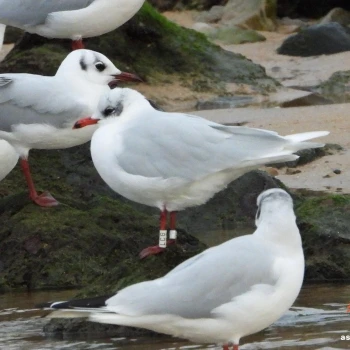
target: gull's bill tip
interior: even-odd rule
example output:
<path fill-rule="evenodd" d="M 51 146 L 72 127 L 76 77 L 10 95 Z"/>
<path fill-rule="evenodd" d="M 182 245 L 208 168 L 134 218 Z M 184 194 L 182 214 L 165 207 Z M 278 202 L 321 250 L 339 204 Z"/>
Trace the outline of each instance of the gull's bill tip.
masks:
<path fill-rule="evenodd" d="M 121 72 L 120 74 L 116 74 L 112 76 L 116 79 L 113 80 L 108 84 L 111 89 L 112 87 L 112 89 L 117 86 L 120 81 L 126 82 L 130 81 L 135 82 L 143 82 L 143 81 L 140 77 L 135 74 L 126 72 Z"/>
<path fill-rule="evenodd" d="M 90 117 L 86 117 L 88 118 L 83 118 L 79 120 L 74 124 L 73 129 L 77 129 L 85 127 L 89 125 L 93 125 L 98 123 L 99 119 L 94 119 Z"/>

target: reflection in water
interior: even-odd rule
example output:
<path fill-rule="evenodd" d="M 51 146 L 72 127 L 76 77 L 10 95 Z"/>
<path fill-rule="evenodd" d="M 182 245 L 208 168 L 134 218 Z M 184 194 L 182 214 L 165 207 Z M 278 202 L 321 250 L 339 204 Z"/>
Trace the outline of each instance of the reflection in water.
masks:
<path fill-rule="evenodd" d="M 346 312 L 346 305 L 350 300 L 350 285 L 329 284 L 325 285 L 305 285 L 293 308 L 277 322 L 265 330 L 256 334 L 242 339 L 241 350 L 266 349 L 284 349 L 289 350 L 306 349 L 313 350 L 350 349 L 350 341 L 341 340 L 342 335 L 350 335 L 350 314 Z M 212 345 L 198 345 L 171 338 L 150 339 L 146 338 L 138 339 L 113 338 L 83 341 L 46 339 L 42 331 L 44 325 L 47 321 L 43 316 L 49 312 L 33 309 L 33 305 L 42 301 L 57 300 L 65 300 L 75 295 L 75 291 L 54 292 L 16 293 L 0 295 L 0 350 L 42 350 L 47 349 L 88 350 L 110 350 L 114 349 L 137 350 L 162 350 L 189 349 L 218 349 Z"/>

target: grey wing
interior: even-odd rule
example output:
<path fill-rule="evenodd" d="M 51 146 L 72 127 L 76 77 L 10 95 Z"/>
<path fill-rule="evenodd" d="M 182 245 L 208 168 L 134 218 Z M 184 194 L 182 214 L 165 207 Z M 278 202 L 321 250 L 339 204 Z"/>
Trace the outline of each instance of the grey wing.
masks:
<path fill-rule="evenodd" d="M 262 284 L 275 285 L 277 278 L 273 270 L 273 257 L 268 250 L 256 243 L 246 236 L 237 240 L 227 242 L 219 246 L 210 249 L 180 265 L 162 278 L 152 281 L 144 282 L 125 288 L 106 302 L 107 309 L 119 313 L 128 315 L 171 314 L 189 318 L 209 317 L 213 309 L 232 300 L 236 296 L 246 293 L 256 284 Z"/>
<path fill-rule="evenodd" d="M 18 124 L 32 124 L 37 123 L 48 124 L 58 128 L 73 125 L 76 120 L 86 115 L 86 107 L 81 101 L 73 99 L 66 86 L 57 85 L 53 77 L 46 77 L 28 74 L 4 74 L 0 76 L 0 130 L 5 131 L 11 131 L 13 127 Z"/>
<path fill-rule="evenodd" d="M 157 111 L 152 111 L 154 117 L 150 115 L 144 116 L 143 120 L 125 131 L 122 138 L 124 152 L 117 155 L 119 165 L 127 172 L 131 174 L 136 174 L 147 177 L 161 177 L 165 178 L 176 177 L 194 180 L 209 174 L 231 168 L 244 166 L 245 162 L 264 157 L 274 152 L 279 152 L 289 141 L 273 132 L 243 127 L 225 126 L 207 121 L 201 118 L 174 113 L 165 113 Z"/>
<path fill-rule="evenodd" d="M 77 10 L 85 8 L 96 0 L 0 0 L 0 23 L 11 25 L 23 28 L 37 25 L 44 24 L 49 13 L 63 11 Z"/>

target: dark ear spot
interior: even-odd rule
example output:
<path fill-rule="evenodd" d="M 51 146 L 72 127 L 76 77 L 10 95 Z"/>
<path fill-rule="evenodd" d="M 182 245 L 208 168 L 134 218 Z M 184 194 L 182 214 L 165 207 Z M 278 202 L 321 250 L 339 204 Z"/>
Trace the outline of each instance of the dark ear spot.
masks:
<path fill-rule="evenodd" d="M 120 116 L 123 111 L 123 104 L 120 102 L 119 101 L 115 108 L 115 115 Z"/>
<path fill-rule="evenodd" d="M 87 66 L 83 57 L 82 57 L 79 62 L 80 64 L 81 69 L 84 71 L 88 70 L 87 69 Z"/>

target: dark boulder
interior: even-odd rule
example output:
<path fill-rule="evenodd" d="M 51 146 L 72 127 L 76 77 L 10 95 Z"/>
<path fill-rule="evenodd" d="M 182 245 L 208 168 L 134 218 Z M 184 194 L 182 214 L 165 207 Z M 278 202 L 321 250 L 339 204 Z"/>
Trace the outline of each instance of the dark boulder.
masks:
<path fill-rule="evenodd" d="M 303 30 L 302 31 L 287 38 L 277 50 L 279 54 L 294 56 L 302 56 L 304 57 L 321 55 L 326 54 L 332 54 L 350 50 L 350 28 L 341 25 L 338 23 L 333 22 L 326 24 L 319 24 L 311 26 Z"/>

